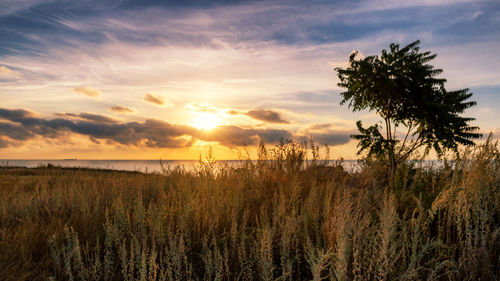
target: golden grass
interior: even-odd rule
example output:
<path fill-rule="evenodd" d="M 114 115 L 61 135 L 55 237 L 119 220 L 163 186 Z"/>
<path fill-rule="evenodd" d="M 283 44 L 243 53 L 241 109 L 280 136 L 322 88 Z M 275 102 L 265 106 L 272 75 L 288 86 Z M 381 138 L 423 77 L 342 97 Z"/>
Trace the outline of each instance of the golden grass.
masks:
<path fill-rule="evenodd" d="M 270 149 L 260 148 L 260 161 L 247 161 L 238 166 L 216 170 L 213 161 L 202 162 L 196 171 L 189 172 L 178 168 L 159 174 L 128 173 L 115 171 L 83 170 L 52 168 L 2 168 L 0 175 L 0 280 L 496 280 L 500 279 L 499 264 L 500 238 L 500 156 L 497 145 L 490 142 L 471 151 L 466 151 L 455 165 L 447 165 L 434 169 L 412 166 L 401 167 L 393 181 L 386 181 L 382 167 L 367 161 L 357 173 L 347 173 L 341 166 L 327 167 L 320 161 L 304 161 L 307 154 L 304 148 L 292 142 Z"/>

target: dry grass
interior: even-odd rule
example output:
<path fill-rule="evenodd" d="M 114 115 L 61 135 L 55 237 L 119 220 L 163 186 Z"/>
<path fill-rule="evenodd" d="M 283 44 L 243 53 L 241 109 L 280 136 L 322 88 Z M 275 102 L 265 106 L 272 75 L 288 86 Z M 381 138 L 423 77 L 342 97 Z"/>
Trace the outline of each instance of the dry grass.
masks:
<path fill-rule="evenodd" d="M 303 147 L 290 143 L 267 150 L 261 147 L 260 161 L 248 161 L 237 167 L 229 167 L 216 171 L 212 161 L 203 162 L 196 171 L 188 172 L 181 169 L 168 170 L 161 174 L 148 174 L 52 168 L 24 169 L 2 168 L 0 176 L 0 275 L 2 280 L 496 280 L 500 279 L 499 264 L 500 240 L 500 156 L 497 144 L 488 143 L 475 150 L 464 152 L 461 161 L 432 170 L 424 167 L 401 167 L 395 179 L 388 184 L 380 167 L 367 161 L 358 173 L 346 173 L 341 166 L 327 167 L 320 161 L 303 162 L 307 153 Z"/>

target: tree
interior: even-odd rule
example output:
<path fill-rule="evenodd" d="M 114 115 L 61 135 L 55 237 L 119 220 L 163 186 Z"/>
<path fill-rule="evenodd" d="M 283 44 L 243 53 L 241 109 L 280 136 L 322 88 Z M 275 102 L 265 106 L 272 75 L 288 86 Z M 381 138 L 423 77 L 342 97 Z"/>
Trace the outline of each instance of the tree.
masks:
<path fill-rule="evenodd" d="M 378 124 L 365 128 L 360 120 L 356 123 L 360 133 L 351 137 L 358 140 L 359 154 L 368 149 L 367 156 L 383 160 L 393 171 L 396 166 L 407 159 L 418 149 L 423 148 L 426 155 L 433 148 L 439 156 L 448 150 L 458 153 L 459 145 L 471 146 L 475 144 L 473 140 L 482 137 L 478 132 L 479 128 L 468 124 L 475 119 L 459 116 L 467 109 L 477 104 L 473 101 L 467 101 L 472 95 L 468 88 L 454 91 L 447 91 L 444 86 L 446 79 L 436 78 L 443 71 L 427 63 L 437 56 L 428 52 L 419 52 L 420 41 L 416 41 L 400 49 L 400 44 L 391 44 L 389 50 L 382 50 L 381 56 L 369 56 L 363 59 L 356 50 L 349 56 L 349 65 L 345 68 L 335 68 L 340 80 L 339 86 L 347 90 L 341 93 L 342 98 L 341 105 L 347 104 L 354 112 L 367 109 L 375 111 L 383 120 L 382 125 Z M 402 133 L 396 131 L 400 127 L 404 128 Z"/>

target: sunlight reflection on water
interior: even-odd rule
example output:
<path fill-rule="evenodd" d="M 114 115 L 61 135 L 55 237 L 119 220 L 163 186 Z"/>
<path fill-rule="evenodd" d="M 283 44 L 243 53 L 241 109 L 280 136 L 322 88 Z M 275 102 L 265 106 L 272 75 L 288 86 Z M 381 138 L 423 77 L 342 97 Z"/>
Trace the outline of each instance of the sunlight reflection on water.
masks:
<path fill-rule="evenodd" d="M 72 160 L 40 160 L 36 160 L 0 160 L 0 166 L 23 167 L 33 168 L 39 166 L 50 164 L 62 167 L 74 167 L 89 168 L 108 169 L 129 171 L 152 172 L 162 172 L 163 168 L 168 169 L 168 168 L 172 169 L 178 166 L 188 171 L 192 171 L 201 164 L 198 160 Z M 214 162 L 217 168 L 227 167 L 225 166 L 234 167 L 240 165 L 247 160 L 222 160 Z M 353 171 L 357 169 L 358 165 L 357 160 L 343 160 L 342 164 L 346 170 Z M 333 165 L 339 161 L 336 160 L 330 160 L 326 163 Z"/>

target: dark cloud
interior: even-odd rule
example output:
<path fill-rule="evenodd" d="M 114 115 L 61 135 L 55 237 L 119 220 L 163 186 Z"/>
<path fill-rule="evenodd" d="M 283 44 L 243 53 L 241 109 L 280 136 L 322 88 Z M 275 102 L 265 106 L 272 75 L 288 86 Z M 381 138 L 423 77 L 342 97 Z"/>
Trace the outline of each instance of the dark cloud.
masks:
<path fill-rule="evenodd" d="M 0 136 L 8 136 L 10 139 L 18 141 L 23 141 L 28 139 L 34 137 L 34 135 L 30 130 L 23 127 L 8 123 L 0 122 Z M 4 142 L 7 143 L 7 141 Z"/>
<path fill-rule="evenodd" d="M 290 122 L 286 120 L 282 117 L 280 112 L 274 110 L 264 109 L 255 109 L 246 111 L 242 110 L 226 110 L 227 114 L 232 115 L 245 115 L 257 120 L 267 122 L 265 123 L 284 124 L 289 124 Z"/>
<path fill-rule="evenodd" d="M 289 121 L 285 120 L 282 118 L 280 113 L 272 110 L 260 109 L 256 109 L 254 110 L 250 110 L 244 114 L 255 119 L 269 123 L 287 124 L 291 123 Z"/>
<path fill-rule="evenodd" d="M 124 106 L 117 105 L 109 108 L 110 111 L 117 113 L 132 113 L 134 110 L 128 107 Z"/>
<path fill-rule="evenodd" d="M 12 110 L 0 108 L 0 119 L 5 119 L 10 120 L 16 122 L 19 120 L 22 120 L 26 118 L 32 117 L 36 117 L 38 115 L 37 114 L 31 111 L 24 109 L 14 109 Z"/>
<path fill-rule="evenodd" d="M 94 140 L 99 139 L 108 141 L 112 143 L 117 143 L 125 145 L 145 145 L 151 147 L 190 147 L 194 139 L 190 136 L 196 135 L 197 130 L 191 127 L 182 125 L 174 125 L 163 121 L 150 119 L 140 122 L 120 122 L 106 116 L 88 113 L 74 114 L 58 114 L 57 116 L 64 118 L 46 119 L 36 116 L 33 112 L 21 109 L 13 110 L 0 108 L 0 135 L 3 143 L 8 142 L 12 144 L 16 141 L 23 141 L 31 139 L 37 136 L 55 138 L 70 133 L 85 135 Z M 5 140 L 6 137 L 12 141 Z"/>
<path fill-rule="evenodd" d="M 45 137 L 52 138 L 60 135 L 58 131 L 54 129 L 55 124 L 46 124 L 46 121 L 38 117 L 38 115 L 28 110 L 22 109 L 18 109 L 12 110 L 0 108 L 0 139 L 3 147 L 10 145 L 15 145 L 19 143 L 35 137 L 38 135 L 42 135 Z M 3 120 L 8 122 L 1 121 Z"/>
<path fill-rule="evenodd" d="M 156 105 L 161 105 L 159 106 L 165 105 L 165 101 L 164 97 L 163 97 L 159 95 L 154 95 L 149 93 L 144 96 L 144 100 L 148 102 L 152 103 Z"/>
<path fill-rule="evenodd" d="M 0 148 L 5 148 L 13 144 L 11 144 L 11 143 L 6 140 L 2 139 L 1 137 L 0 140 Z"/>
<path fill-rule="evenodd" d="M 4 147 L 9 144 L 13 145 L 37 137 L 54 138 L 73 133 L 88 136 L 91 141 L 97 143 L 101 140 L 124 145 L 170 148 L 181 147 L 190 147 L 197 139 L 207 141 L 215 141 L 225 146 L 232 147 L 256 144 L 261 141 L 265 143 L 275 143 L 282 139 L 291 139 L 295 136 L 287 130 L 271 129 L 242 128 L 235 126 L 221 126 L 208 131 L 196 129 L 190 126 L 174 124 L 159 120 L 149 119 L 142 122 L 121 122 L 115 119 L 102 115 L 87 113 L 74 114 L 72 113 L 56 114 L 57 118 L 51 119 L 44 118 L 31 111 L 23 109 L 0 109 L 0 139 Z"/>
<path fill-rule="evenodd" d="M 296 135 L 287 130 L 267 128 L 255 128 L 249 127 L 245 128 L 234 126 L 220 126 L 210 130 L 201 130 L 185 125 L 173 124 L 160 120 L 150 119 L 140 122 L 122 122 L 104 115 L 89 113 L 62 113 L 56 114 L 57 118 L 51 119 L 46 119 L 31 111 L 23 109 L 6 109 L 0 108 L 0 147 L 19 144 L 36 137 L 49 138 L 56 138 L 70 134 L 78 134 L 86 136 L 94 143 L 105 142 L 126 145 L 168 148 L 189 147 L 197 140 L 217 142 L 228 147 L 234 147 L 246 145 L 254 145 L 262 142 L 273 145 L 283 139 L 295 139 L 304 140 L 312 137 L 315 142 L 333 145 L 348 143 L 350 133 L 330 130 L 320 133 L 316 132 Z"/>

